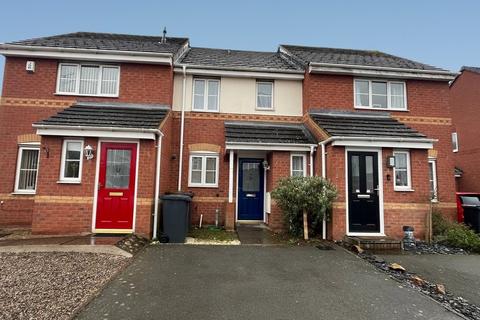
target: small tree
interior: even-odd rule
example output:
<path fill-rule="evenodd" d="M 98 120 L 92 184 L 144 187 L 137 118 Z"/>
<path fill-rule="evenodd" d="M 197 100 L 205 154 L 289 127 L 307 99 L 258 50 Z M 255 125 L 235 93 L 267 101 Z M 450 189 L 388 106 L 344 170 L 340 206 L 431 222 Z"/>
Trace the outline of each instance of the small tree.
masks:
<path fill-rule="evenodd" d="M 331 209 L 333 202 L 337 196 L 337 191 L 334 185 L 329 181 L 320 177 L 288 177 L 280 180 L 277 186 L 272 192 L 272 196 L 282 211 L 285 223 L 289 226 L 289 232 L 298 237 L 303 228 L 304 240 L 308 239 L 308 229 L 309 214 L 312 226 L 314 230 L 319 226 L 323 219 Z"/>

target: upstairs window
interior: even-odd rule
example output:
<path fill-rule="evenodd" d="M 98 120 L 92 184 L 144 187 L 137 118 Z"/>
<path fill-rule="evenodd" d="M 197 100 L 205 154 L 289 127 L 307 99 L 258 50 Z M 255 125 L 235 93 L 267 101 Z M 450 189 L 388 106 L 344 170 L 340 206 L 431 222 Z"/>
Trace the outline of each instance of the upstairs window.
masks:
<path fill-rule="evenodd" d="M 358 108 L 384 109 L 399 110 L 407 110 L 406 97 L 406 87 L 405 82 L 389 81 L 374 80 L 360 79 L 356 79 L 354 85 L 355 107 Z"/>
<path fill-rule="evenodd" d="M 273 109 L 273 82 L 269 81 L 257 81 L 256 86 L 256 107 L 259 109 L 265 109 L 269 110 Z"/>
<path fill-rule="evenodd" d="M 193 105 L 192 109 L 195 111 L 219 111 L 219 93 L 220 81 L 216 79 L 194 79 L 193 90 Z"/>
<path fill-rule="evenodd" d="M 96 96 L 118 97 L 119 85 L 119 74 L 120 70 L 118 66 L 81 64 L 71 64 L 61 63 L 59 67 L 57 89 L 57 94 L 75 95 Z"/>
<path fill-rule="evenodd" d="M 39 160 L 39 152 L 40 148 L 39 145 L 27 145 L 19 147 L 17 162 L 17 169 L 15 183 L 15 193 L 27 193 L 34 194 L 36 190 L 38 172 Z"/>

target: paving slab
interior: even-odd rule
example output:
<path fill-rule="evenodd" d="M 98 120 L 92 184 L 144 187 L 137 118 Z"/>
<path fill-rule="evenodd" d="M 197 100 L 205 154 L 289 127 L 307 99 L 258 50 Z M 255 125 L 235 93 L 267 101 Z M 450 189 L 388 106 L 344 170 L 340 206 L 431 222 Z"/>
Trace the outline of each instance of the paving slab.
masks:
<path fill-rule="evenodd" d="M 384 254 L 379 256 L 389 262 L 397 262 L 409 271 L 419 275 L 423 278 L 433 283 L 445 284 L 447 290 L 470 301 L 480 307 L 480 255 L 451 255 L 429 254 Z"/>
<path fill-rule="evenodd" d="M 334 250 L 319 250 L 311 246 L 300 247 L 284 246 L 217 246 L 155 245 L 147 248 L 94 300 L 78 315 L 79 319 L 288 319 L 370 319 L 462 319 L 417 291 L 403 286 L 364 261 L 338 247 Z"/>

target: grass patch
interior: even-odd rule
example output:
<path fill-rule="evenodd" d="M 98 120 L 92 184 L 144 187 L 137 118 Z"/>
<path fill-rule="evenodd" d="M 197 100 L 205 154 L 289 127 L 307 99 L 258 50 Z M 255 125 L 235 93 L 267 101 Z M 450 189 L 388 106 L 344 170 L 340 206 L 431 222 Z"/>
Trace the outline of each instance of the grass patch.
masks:
<path fill-rule="evenodd" d="M 280 244 L 293 245 L 299 246 L 306 245 L 317 245 L 322 243 L 326 241 L 318 237 L 310 237 L 309 240 L 304 240 L 303 237 L 297 237 L 293 236 L 288 233 L 282 232 L 284 233 L 272 233 L 272 238 L 276 242 Z"/>
<path fill-rule="evenodd" d="M 206 227 L 202 228 L 194 228 L 190 231 L 189 236 L 200 240 L 207 240 L 227 242 L 229 241 L 238 240 L 236 232 L 232 231 L 226 231 L 225 229 L 214 227 Z"/>

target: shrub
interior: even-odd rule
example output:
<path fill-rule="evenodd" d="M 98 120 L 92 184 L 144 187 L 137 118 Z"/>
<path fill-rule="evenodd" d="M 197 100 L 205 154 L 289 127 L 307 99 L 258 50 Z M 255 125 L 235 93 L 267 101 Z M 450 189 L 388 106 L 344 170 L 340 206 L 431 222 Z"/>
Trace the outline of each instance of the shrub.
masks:
<path fill-rule="evenodd" d="M 480 236 L 478 235 L 471 229 L 463 224 L 453 223 L 446 232 L 446 241 L 449 245 L 460 248 L 470 251 L 480 253 Z"/>
<path fill-rule="evenodd" d="M 453 224 L 453 222 L 452 222 L 445 218 L 445 217 L 440 211 L 436 210 L 435 209 L 432 213 L 432 230 L 433 236 L 446 236 L 446 234 L 448 230 Z"/>
<path fill-rule="evenodd" d="M 305 209 L 308 213 L 308 221 L 311 226 L 314 233 L 319 227 L 324 216 L 326 216 L 331 209 L 333 202 L 337 198 L 337 193 L 336 189 L 332 183 L 325 179 L 320 177 L 288 177 L 280 180 L 277 186 L 272 192 L 272 196 L 282 211 L 285 223 L 288 227 L 289 233 L 294 236 L 298 236 L 302 233 L 303 227 L 303 212 Z"/>

